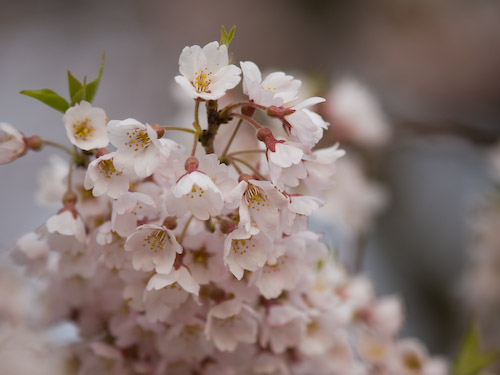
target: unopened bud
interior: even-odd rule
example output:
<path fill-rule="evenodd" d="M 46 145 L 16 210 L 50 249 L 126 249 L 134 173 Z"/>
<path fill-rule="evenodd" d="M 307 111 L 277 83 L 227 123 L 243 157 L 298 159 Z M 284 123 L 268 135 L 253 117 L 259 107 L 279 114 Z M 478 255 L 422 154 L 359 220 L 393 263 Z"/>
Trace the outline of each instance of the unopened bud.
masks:
<path fill-rule="evenodd" d="M 199 166 L 199 162 L 197 158 L 193 156 L 191 156 L 186 160 L 185 165 L 185 170 L 189 173 L 193 172 L 193 171 L 197 170 L 198 166 Z"/>
<path fill-rule="evenodd" d="M 73 205 L 77 202 L 77 198 L 76 194 L 71 191 L 68 191 L 63 195 L 62 202 L 64 206 Z"/>
<path fill-rule="evenodd" d="M 160 125 L 158 124 L 154 124 L 150 126 L 156 131 L 158 138 L 162 138 L 165 132 L 164 128 Z"/>
<path fill-rule="evenodd" d="M 241 109 L 241 113 L 246 116 L 251 117 L 252 117 L 255 112 L 255 107 L 244 105 Z"/>
<path fill-rule="evenodd" d="M 177 226 L 177 218 L 174 216 L 168 216 L 163 222 L 163 226 L 170 230 L 174 230 Z"/>
<path fill-rule="evenodd" d="M 27 138 L 24 138 L 24 141 L 26 145 L 26 148 L 34 151 L 38 151 L 42 149 L 43 145 L 43 141 L 41 138 L 41 137 L 35 135 Z"/>
<path fill-rule="evenodd" d="M 220 223 L 220 229 L 222 233 L 227 234 L 231 233 L 236 227 L 236 225 L 234 221 L 228 218 L 223 218 Z"/>

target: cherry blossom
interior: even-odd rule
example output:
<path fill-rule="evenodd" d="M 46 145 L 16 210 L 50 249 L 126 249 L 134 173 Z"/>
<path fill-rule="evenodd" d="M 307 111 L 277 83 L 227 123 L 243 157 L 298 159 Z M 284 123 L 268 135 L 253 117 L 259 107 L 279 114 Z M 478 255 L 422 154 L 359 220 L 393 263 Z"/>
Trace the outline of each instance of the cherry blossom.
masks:
<path fill-rule="evenodd" d="M 113 160 L 113 164 L 118 171 L 141 178 L 149 176 L 155 171 L 159 164 L 160 160 L 160 149 L 163 145 L 158 139 L 158 134 L 151 126 L 145 125 L 134 119 L 129 118 L 123 121 L 113 120 L 108 123 L 108 132 L 110 141 L 117 149 L 116 153 Z"/>
<path fill-rule="evenodd" d="M 164 227 L 150 224 L 146 224 L 138 227 L 136 231 L 128 237 L 125 246 L 125 250 L 133 252 L 132 263 L 136 270 L 149 271 L 155 270 L 159 273 L 168 274 L 172 269 L 175 260 L 176 254 L 180 254 L 183 250 L 176 240 L 172 232 Z"/>
<path fill-rule="evenodd" d="M 84 150 L 89 150 L 97 148 L 102 148 L 107 146 L 109 142 L 106 125 L 107 121 L 106 115 L 103 109 L 91 106 L 91 104 L 84 100 L 67 110 L 63 118 L 67 135 L 72 144 Z"/>
<path fill-rule="evenodd" d="M 282 72 L 274 72 L 270 74 L 263 79 L 260 71 L 256 64 L 249 61 L 239 63 L 243 73 L 243 92 L 248 96 L 251 101 L 264 106 L 281 106 L 294 100 L 298 97 L 298 91 L 301 85 L 301 81 L 294 79 L 293 77 Z"/>
<path fill-rule="evenodd" d="M 117 171 L 113 163 L 113 159 L 116 153 L 108 153 L 96 159 L 89 164 L 85 178 L 84 185 L 85 189 L 89 190 L 92 189 L 93 196 L 99 196 L 105 194 L 112 198 L 118 198 L 119 195 L 129 190 L 129 178 L 121 172 Z"/>
<path fill-rule="evenodd" d="M 0 165 L 9 163 L 15 160 L 25 152 L 26 148 L 22 133 L 17 130 L 7 123 L 0 122 Z"/>
<path fill-rule="evenodd" d="M 206 100 L 214 100 L 219 99 L 226 94 L 226 91 L 235 87 L 240 81 L 241 70 L 237 66 L 228 64 L 229 59 L 226 45 L 221 45 L 217 42 L 211 42 L 202 48 L 197 45 L 184 48 L 179 59 L 179 68 L 181 75 L 175 77 L 176 82 L 180 85 L 187 95 L 194 99 L 199 98 Z"/>

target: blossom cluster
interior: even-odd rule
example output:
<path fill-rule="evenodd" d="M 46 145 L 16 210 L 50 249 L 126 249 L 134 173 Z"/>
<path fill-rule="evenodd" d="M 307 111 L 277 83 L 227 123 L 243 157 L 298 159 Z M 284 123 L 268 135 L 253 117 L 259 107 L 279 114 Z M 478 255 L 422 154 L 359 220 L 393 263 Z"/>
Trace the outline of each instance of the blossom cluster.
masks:
<path fill-rule="evenodd" d="M 402 306 L 396 297 L 377 298 L 368 279 L 350 276 L 335 260 L 319 234 L 308 229 L 308 217 L 325 203 L 326 192 L 332 189 L 336 161 L 345 153 L 335 145 L 325 149 L 314 149 L 329 124 L 312 109 L 325 99 L 314 97 L 299 101 L 300 81 L 280 71 L 263 77 L 255 62 L 245 61 L 236 66 L 230 63 L 226 44 L 213 42 L 203 46 L 185 47 L 179 59 L 180 75 L 174 79 L 195 104 L 193 128 L 142 123 L 135 119 L 109 120 L 103 110 L 82 99 L 66 110 L 63 119 L 69 141 L 79 150 L 67 166 L 54 165 L 43 182 L 39 196 L 43 200 L 59 199 L 63 207 L 37 230 L 25 235 L 17 242 L 14 257 L 32 275 L 45 279 L 50 322 L 72 321 L 78 329 L 80 340 L 71 347 L 72 363 L 77 374 L 339 374 L 445 375 L 447 371 L 444 361 L 429 357 L 424 347 L 413 339 L 397 339 L 403 320 Z M 9 162 L 39 145 L 2 123 L 0 145 L 1 163 Z M 219 101 L 242 81 L 244 100 L 218 108 Z M 241 126 L 251 126 L 254 135 L 238 144 L 248 145 L 231 152 L 232 139 L 239 137 Z M 193 134 L 193 145 L 181 145 L 166 136 L 173 131 Z M 213 143 L 216 137 L 225 136 L 223 129 L 232 125 L 233 131 L 222 149 Z M 198 117 L 200 104 L 206 105 L 207 127 L 203 130 Z"/>

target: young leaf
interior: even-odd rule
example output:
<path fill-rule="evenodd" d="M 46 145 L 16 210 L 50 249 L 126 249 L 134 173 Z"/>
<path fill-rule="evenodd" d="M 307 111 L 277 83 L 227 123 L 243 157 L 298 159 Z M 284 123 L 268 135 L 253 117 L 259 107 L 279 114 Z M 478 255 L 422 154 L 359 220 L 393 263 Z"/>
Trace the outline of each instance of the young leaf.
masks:
<path fill-rule="evenodd" d="M 496 351 L 482 351 L 480 345 L 478 331 L 476 325 L 471 324 L 462 346 L 459 356 L 456 361 L 454 369 L 454 375 L 479 375 L 481 371 L 485 369 L 487 366 L 500 357 L 500 352 Z"/>
<path fill-rule="evenodd" d="M 82 83 L 72 75 L 70 71 L 68 69 L 67 73 L 68 77 L 68 82 L 69 92 L 72 104 L 73 106 L 73 97 L 74 99 L 76 93 L 82 88 Z"/>
<path fill-rule="evenodd" d="M 85 96 L 85 100 L 86 100 L 91 103 L 93 100 L 97 92 L 102 74 L 103 70 L 104 62 L 105 58 L 105 54 L 103 51 L 101 58 L 100 68 L 97 77 L 91 82 L 90 82 L 86 85 Z"/>
<path fill-rule="evenodd" d="M 78 103 L 79 103 L 83 100 L 85 100 L 86 84 L 86 76 L 84 76 L 83 82 L 81 85 L 81 86 L 78 91 L 73 94 L 71 98 L 71 106 L 73 106 Z"/>
<path fill-rule="evenodd" d="M 222 26 L 221 33 L 220 44 L 223 45 L 223 44 L 229 47 L 229 45 L 234 37 L 236 26 L 233 26 L 229 32 L 229 35 L 227 32 L 224 26 Z"/>
<path fill-rule="evenodd" d="M 20 92 L 21 94 L 32 97 L 57 110 L 63 113 L 65 113 L 69 106 L 68 102 L 62 97 L 60 95 L 49 89 L 41 89 L 39 90 L 24 90 Z"/>

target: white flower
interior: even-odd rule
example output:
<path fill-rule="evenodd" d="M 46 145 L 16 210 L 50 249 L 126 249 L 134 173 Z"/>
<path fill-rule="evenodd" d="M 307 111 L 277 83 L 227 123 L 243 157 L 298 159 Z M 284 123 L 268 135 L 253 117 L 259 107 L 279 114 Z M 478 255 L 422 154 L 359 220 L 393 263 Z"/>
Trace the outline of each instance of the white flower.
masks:
<path fill-rule="evenodd" d="M 269 235 L 273 238 L 276 236 L 276 230 L 279 226 L 279 209 L 285 207 L 288 199 L 280 192 L 268 181 L 249 180 L 249 181 L 242 180 L 228 195 L 228 201 L 227 208 L 239 208 L 239 226 L 245 228 L 248 233 L 255 234 L 261 231 Z"/>
<path fill-rule="evenodd" d="M 153 199 L 149 195 L 138 192 L 127 192 L 122 194 L 113 202 L 112 217 L 112 227 L 121 237 L 127 237 L 135 231 L 138 221 L 142 220 L 145 218 L 154 218 L 159 214 L 160 210 L 156 205 Z"/>
<path fill-rule="evenodd" d="M 179 70 L 182 75 L 175 77 L 176 82 L 181 86 L 190 97 L 194 99 L 199 98 L 206 100 L 216 100 L 225 95 L 226 91 L 233 88 L 239 83 L 241 70 L 236 65 L 228 65 L 228 54 L 226 46 L 214 41 L 208 44 L 202 48 L 197 45 L 184 48 L 179 59 Z"/>
<path fill-rule="evenodd" d="M 291 113 L 284 116 L 284 121 L 285 129 L 293 139 L 299 142 L 308 148 L 309 150 L 316 145 L 323 135 L 323 130 L 327 128 L 329 124 L 325 121 L 317 114 L 307 109 L 307 107 L 321 103 L 325 101 L 325 98 L 313 97 L 308 99 L 307 99 L 293 107 Z"/>
<path fill-rule="evenodd" d="M 206 231 L 200 231 L 186 237 L 183 241 L 183 247 L 185 250 L 185 255 L 183 259 L 183 263 L 188 266 L 194 279 L 199 284 L 207 284 L 211 281 L 215 282 L 219 282 L 228 275 L 227 270 L 223 263 L 220 249 L 223 248 L 223 237 L 220 232 L 210 233 Z"/>
<path fill-rule="evenodd" d="M 261 345 L 264 347 L 269 343 L 272 351 L 278 354 L 284 352 L 286 348 L 298 345 L 300 342 L 306 331 L 306 325 L 310 320 L 305 313 L 289 305 L 278 305 L 270 308 L 266 320 L 260 341 Z"/>
<path fill-rule="evenodd" d="M 193 278 L 187 268 L 182 266 L 177 269 L 172 270 L 169 274 L 162 274 L 158 273 L 151 277 L 147 285 L 147 290 L 159 290 L 168 287 L 175 287 L 174 284 L 178 284 L 182 289 L 191 294 L 198 295 L 199 291 L 199 286 Z"/>
<path fill-rule="evenodd" d="M 274 72 L 270 74 L 263 80 L 260 70 L 255 63 L 249 61 L 245 62 L 239 62 L 243 73 L 243 92 L 248 96 L 251 101 L 264 106 L 281 106 L 296 99 L 298 95 L 298 90 L 301 85 L 301 81 L 293 78 L 294 77 L 281 72 Z"/>
<path fill-rule="evenodd" d="M 92 189 L 93 196 L 99 196 L 105 194 L 112 198 L 118 198 L 118 196 L 128 191 L 129 187 L 129 178 L 121 172 L 117 171 L 113 163 L 113 159 L 116 153 L 112 152 L 104 155 L 96 159 L 89 164 L 85 177 L 84 184 L 85 189 L 89 190 Z"/>
<path fill-rule="evenodd" d="M 91 106 L 87 101 L 81 101 L 80 104 L 76 104 L 68 109 L 63 117 L 67 135 L 72 144 L 84 150 L 89 150 L 97 148 L 102 148 L 107 146 L 109 142 L 106 128 L 107 118 L 103 109 Z"/>
<path fill-rule="evenodd" d="M 304 270 L 304 265 L 302 261 L 294 256 L 285 254 L 278 258 L 275 262 L 270 264 L 268 263 L 260 270 L 255 273 L 257 280 L 255 283 L 260 292 L 265 298 L 270 299 L 277 298 L 285 290 L 293 290 L 300 281 L 301 274 Z"/>
<path fill-rule="evenodd" d="M 15 160 L 25 152 L 26 146 L 23 137 L 22 133 L 17 130 L 10 125 L 6 123 L 0 122 L 0 164 L 6 164 L 11 162 Z"/>
<path fill-rule="evenodd" d="M 176 253 L 181 254 L 183 249 L 178 243 L 173 233 L 169 230 L 162 226 L 147 224 L 138 227 L 136 231 L 128 237 L 125 246 L 125 250 L 129 251 L 133 251 L 132 262 L 134 269 L 148 272 L 154 270 L 159 273 L 168 274 L 172 269 L 176 257 Z"/>
<path fill-rule="evenodd" d="M 329 104 L 328 109 L 333 120 L 331 125 L 335 127 L 335 134 L 340 134 L 341 138 L 360 145 L 362 147 L 380 147 L 388 143 L 392 130 L 387 117 L 382 110 L 379 102 L 374 94 L 364 85 L 360 82 L 349 78 L 345 78 L 331 87 L 329 94 Z"/>
<path fill-rule="evenodd" d="M 243 227 L 230 233 L 226 238 L 224 244 L 224 263 L 229 266 L 231 272 L 239 281 L 243 276 L 244 270 L 255 271 L 264 266 L 267 259 L 267 254 L 274 246 L 267 236 L 262 233 L 255 235 L 251 235 Z"/>
<path fill-rule="evenodd" d="M 205 334 L 207 338 L 212 340 L 219 351 L 234 351 L 239 342 L 246 343 L 254 343 L 257 338 L 257 333 L 258 325 L 253 311 L 250 307 L 235 299 L 231 299 L 217 305 L 210 310 L 207 316 L 207 322 L 205 328 Z"/>
<path fill-rule="evenodd" d="M 36 194 L 37 202 L 44 205 L 55 206 L 59 206 L 62 198 L 67 189 L 68 162 L 58 155 L 51 155 L 49 158 L 49 164 L 40 169 L 38 175 L 38 186 Z"/>
<path fill-rule="evenodd" d="M 85 238 L 85 226 L 80 216 L 78 215 L 74 215 L 71 210 L 65 210 L 60 213 L 54 215 L 48 219 L 46 223 L 47 229 L 49 233 L 58 233 L 64 236 L 74 236 L 79 242 L 84 242 Z"/>
<path fill-rule="evenodd" d="M 211 216 L 218 215 L 222 209 L 224 204 L 222 194 L 211 178 L 201 171 L 196 170 L 187 173 L 179 179 L 172 189 L 166 200 L 168 212 L 178 216 L 182 216 L 189 211 L 196 217 L 201 220 L 206 220 Z"/>
<path fill-rule="evenodd" d="M 134 119 L 130 118 L 122 121 L 113 120 L 108 123 L 108 132 L 110 141 L 117 149 L 113 162 L 116 169 L 130 175 L 135 175 L 140 178 L 144 178 L 149 176 L 155 171 L 159 164 L 160 160 L 160 148 L 162 148 L 162 144 L 158 139 L 158 134 L 151 126 L 143 124 Z"/>
<path fill-rule="evenodd" d="M 284 189 L 285 185 L 292 187 L 295 187 L 299 185 L 299 180 L 307 177 L 307 171 L 302 161 L 305 152 L 300 147 L 300 145 L 292 142 L 282 141 L 275 142 L 274 148 L 268 148 L 266 154 L 269 165 L 269 174 L 272 182 L 280 189 Z"/>
<path fill-rule="evenodd" d="M 398 374 L 419 375 L 447 375 L 448 373 L 447 365 L 445 361 L 438 359 L 429 359 L 426 348 L 418 341 L 413 339 L 405 339 L 398 342 L 391 358 L 389 362 L 391 371 Z"/>

